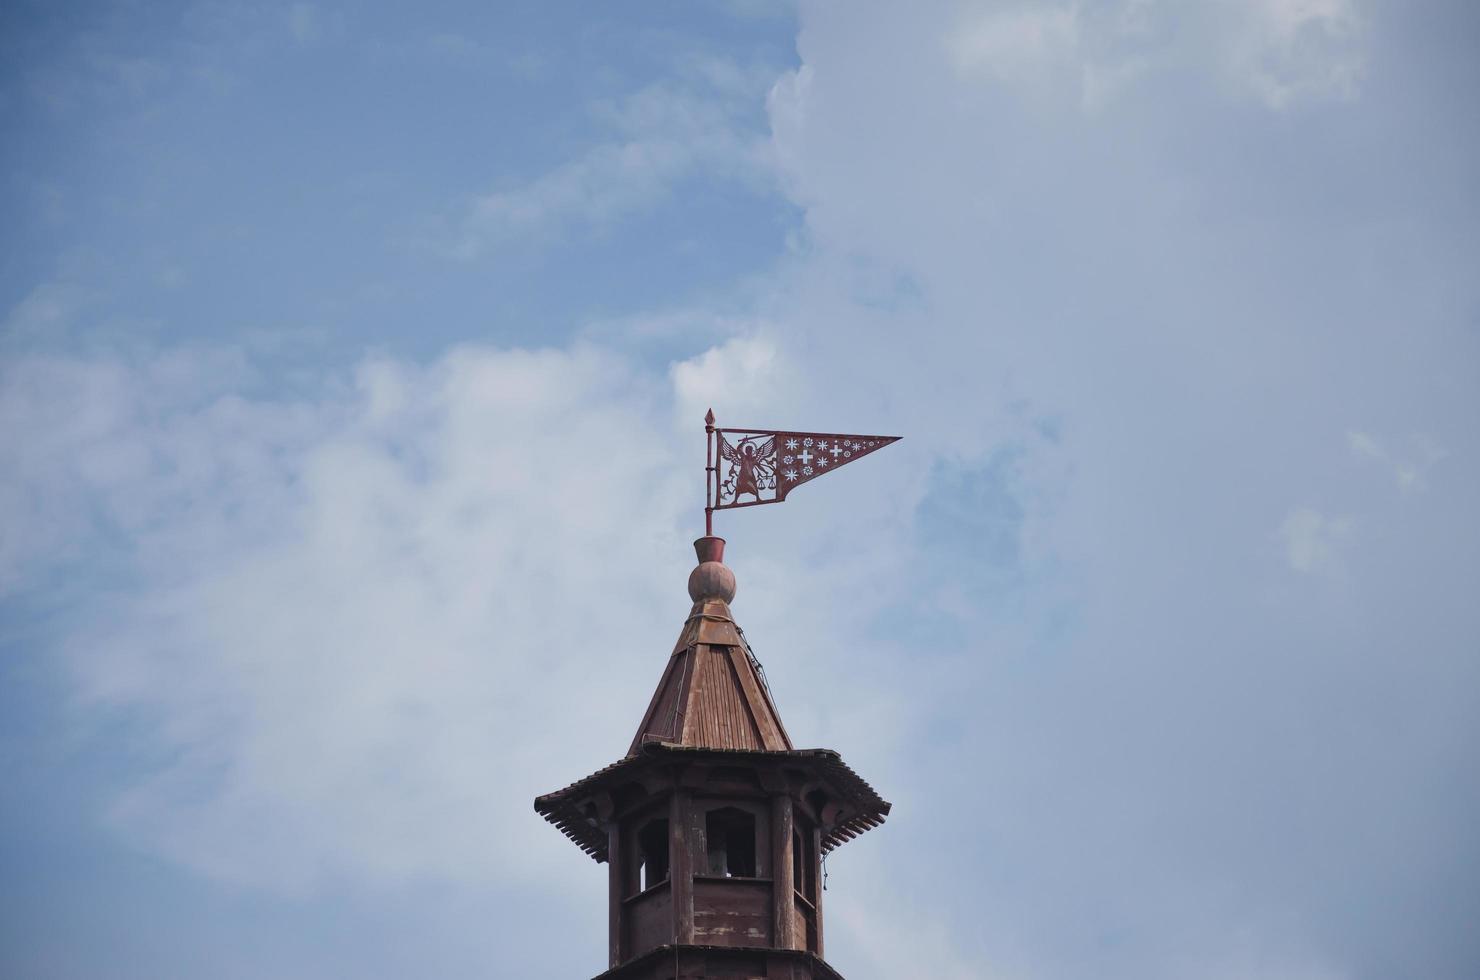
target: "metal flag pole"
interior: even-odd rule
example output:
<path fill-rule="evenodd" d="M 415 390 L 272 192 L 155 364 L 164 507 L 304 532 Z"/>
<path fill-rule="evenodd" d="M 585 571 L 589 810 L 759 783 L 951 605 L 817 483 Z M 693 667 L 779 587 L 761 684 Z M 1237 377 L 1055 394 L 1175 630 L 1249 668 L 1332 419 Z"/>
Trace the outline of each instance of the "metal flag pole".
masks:
<path fill-rule="evenodd" d="M 705 417 L 706 445 L 706 479 L 705 502 L 705 535 L 713 537 L 713 504 L 715 497 L 713 483 L 717 478 L 717 467 L 714 462 L 713 453 L 713 439 L 715 431 L 714 421 L 715 417 L 711 407 L 707 412 Z"/>

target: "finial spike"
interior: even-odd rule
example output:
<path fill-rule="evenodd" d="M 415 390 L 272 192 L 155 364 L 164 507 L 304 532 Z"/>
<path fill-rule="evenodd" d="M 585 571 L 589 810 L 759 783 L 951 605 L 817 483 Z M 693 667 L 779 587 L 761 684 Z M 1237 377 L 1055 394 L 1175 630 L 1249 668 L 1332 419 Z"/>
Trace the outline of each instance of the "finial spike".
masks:
<path fill-rule="evenodd" d="M 705 419 L 706 425 L 714 425 L 715 417 L 711 407 L 706 413 Z"/>

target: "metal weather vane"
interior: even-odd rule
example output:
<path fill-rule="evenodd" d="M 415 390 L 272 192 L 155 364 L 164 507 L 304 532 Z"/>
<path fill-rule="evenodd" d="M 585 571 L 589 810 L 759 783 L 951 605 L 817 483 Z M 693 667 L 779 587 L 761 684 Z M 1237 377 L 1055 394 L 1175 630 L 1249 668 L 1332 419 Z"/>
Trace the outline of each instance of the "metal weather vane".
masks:
<path fill-rule="evenodd" d="M 716 427 L 712 409 L 706 413 L 706 535 L 713 535 L 713 512 L 717 510 L 783 502 L 792 489 L 900 439 L 890 436 Z"/>

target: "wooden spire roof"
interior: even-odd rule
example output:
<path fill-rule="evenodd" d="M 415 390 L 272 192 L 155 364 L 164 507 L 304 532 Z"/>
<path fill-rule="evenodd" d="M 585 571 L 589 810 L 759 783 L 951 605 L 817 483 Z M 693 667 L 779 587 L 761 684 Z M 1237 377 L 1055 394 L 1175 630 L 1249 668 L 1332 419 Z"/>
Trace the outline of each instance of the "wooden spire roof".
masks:
<path fill-rule="evenodd" d="M 735 577 L 722 562 L 724 540 L 708 536 L 696 542 L 700 563 L 690 576 L 689 591 L 694 603 L 627 755 L 636 756 L 647 743 L 690 748 L 755 751 L 790 751 L 793 747 L 752 654 L 728 607 L 735 593 Z"/>
<path fill-rule="evenodd" d="M 700 562 L 688 579 L 692 607 L 626 757 L 565 788 L 536 798 L 535 809 L 598 861 L 608 860 L 608 829 L 605 823 L 633 790 L 642 798 L 649 790 L 643 782 L 655 767 L 747 765 L 764 769 L 781 785 L 822 792 L 826 800 L 820 813 L 823 854 L 882 823 L 892 808 L 875 790 L 844 763 L 838 753 L 827 749 L 795 750 L 780 719 L 764 679 L 728 606 L 735 593 L 734 575 L 723 563 L 723 539 L 708 536 L 695 542 Z"/>

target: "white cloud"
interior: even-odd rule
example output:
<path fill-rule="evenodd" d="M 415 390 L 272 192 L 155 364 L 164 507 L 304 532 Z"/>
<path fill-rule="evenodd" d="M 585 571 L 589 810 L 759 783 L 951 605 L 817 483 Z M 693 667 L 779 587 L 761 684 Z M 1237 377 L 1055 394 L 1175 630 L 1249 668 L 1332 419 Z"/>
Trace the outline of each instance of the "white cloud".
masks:
<path fill-rule="evenodd" d="M 596 873 L 577 860 L 550 862 L 569 845 L 528 813 L 529 799 L 607 763 L 624 748 L 688 603 L 682 589 L 698 529 L 702 413 L 712 403 L 732 422 L 808 421 L 788 413 L 798 377 L 783 344 L 760 333 L 735 338 L 661 371 L 643 370 L 601 346 L 535 351 L 462 347 L 423 367 L 384 357 L 365 359 L 348 377 L 323 377 L 312 399 L 248 397 L 255 369 L 232 351 L 183 350 L 133 358 L 14 358 L 0 378 L 0 418 L 29 439 L 8 444 L 0 489 L 0 584 L 23 591 L 65 574 L 77 588 L 59 644 L 76 683 L 80 722 L 128 720 L 141 770 L 117 775 L 127 786 L 110 811 L 111 824 L 131 841 L 212 877 L 279 890 L 310 891 L 327 877 L 559 883 Z M 779 600 L 747 608 L 763 650 L 786 647 L 781 623 L 847 599 L 893 564 L 892 535 L 875 532 L 827 561 L 820 581 L 773 555 L 777 542 L 748 534 L 735 566 Z M 813 638 L 806 659 L 772 664 L 776 677 L 816 685 L 855 657 L 849 637 L 864 621 Z M 886 483 L 849 514 L 806 504 L 797 512 L 814 532 L 835 535 L 875 508 L 909 506 L 886 487 L 914 477 L 872 465 Z M 791 701 L 794 732 L 824 729 L 847 713 L 801 698 Z M 909 716 L 893 697 L 865 691 L 844 701 L 871 705 L 866 722 Z M 831 678 L 826 686 L 840 697 L 856 683 Z"/>
<path fill-rule="evenodd" d="M 1067 90 L 1086 108 L 1095 110 L 1143 77 L 1180 69 L 1225 73 L 1235 87 L 1255 96 L 1274 110 L 1304 102 L 1353 96 L 1365 65 L 1364 22 L 1349 0 L 1228 0 L 1196 6 L 1155 0 L 1121 0 L 1107 4 L 1016 4 L 969 12 L 946 36 L 946 50 L 955 69 L 966 75 L 983 75 L 1004 84 L 1030 91 Z"/>
<path fill-rule="evenodd" d="M 1348 446 L 1352 452 L 1358 456 L 1375 459 L 1384 459 L 1385 455 L 1375 439 L 1366 433 L 1356 430 L 1348 431 L 1347 438 Z"/>
<path fill-rule="evenodd" d="M 30 343 L 54 341 L 67 329 L 86 299 L 86 292 L 75 284 L 63 282 L 45 282 L 35 287 L 8 312 L 0 328 L 0 339 L 12 343 Z"/>
<path fill-rule="evenodd" d="M 784 365 L 775 343 L 763 335 L 736 337 L 692 359 L 677 363 L 671 369 L 679 425 L 701 418 L 710 407 L 717 406 L 729 417 L 720 420 L 719 424 L 767 424 L 762 421 L 746 421 L 762 413 L 769 418 L 796 378 Z"/>
<path fill-rule="evenodd" d="M 1452 680 L 1472 674 L 1473 604 L 1458 596 L 1454 533 L 1474 541 L 1475 520 L 1458 513 L 1454 493 L 1431 494 L 1432 507 L 1357 499 L 1346 452 L 1313 452 L 1349 417 L 1432 427 L 1446 444 L 1473 409 L 1472 358 L 1440 364 L 1438 338 L 1465 332 L 1442 316 L 1400 333 L 1406 298 L 1351 276 L 1379 241 L 1412 218 L 1404 205 L 1408 175 L 1360 168 L 1325 181 L 1342 157 L 1327 131 L 1367 135 L 1403 131 L 1377 100 L 1359 107 L 1320 108 L 1336 92 L 1301 86 L 1284 105 L 1320 115 L 1321 126 L 1293 129 L 1263 112 L 1266 103 L 1233 55 L 1249 37 L 1263 37 L 1256 15 L 1231 4 L 1043 5 L 1008 78 L 986 61 L 950 58 L 953 33 L 1027 5 L 974 7 L 964 20 L 918 7 L 807 8 L 799 48 L 803 65 L 773 88 L 770 106 L 787 192 L 806 210 L 807 248 L 798 249 L 775 332 L 820 410 L 882 408 L 907 438 L 900 452 L 931 444 L 912 466 L 966 459 L 944 522 L 908 593 L 930 613 L 908 618 L 898 667 L 879 656 L 860 668 L 900 692 L 880 742 L 919 747 L 864 755 L 861 767 L 898 804 L 874 845 L 888 867 L 838 875 L 858 900 L 832 899 L 839 949 L 864 948 L 875 908 L 885 920 L 961 868 L 971 872 L 969 909 L 950 897 L 929 901 L 952 926 L 934 949 L 934 972 L 1006 970 L 1022 964 L 1027 976 L 1324 976 L 1358 975 L 1375 957 L 1351 951 L 1370 896 L 1388 880 L 1410 881 L 1402 854 L 1365 858 L 1357 890 L 1348 874 L 1392 823 L 1420 826 L 1457 798 L 1444 790 L 1379 791 L 1348 762 L 1373 712 L 1474 702 L 1412 674 L 1412 629 Z M 1028 492 L 1014 495 L 1040 529 L 1048 566 L 1016 606 L 985 560 L 995 500 L 976 453 L 1025 444 L 1026 467 L 1047 468 L 1040 448 L 1002 421 L 1018 415 L 1045 422 L 1043 442 L 1064 461 Z M 1083 70 L 1140 65 L 1087 117 Z M 1404 769 L 1467 737 L 1468 722 L 1392 750 Z M 1463 311 L 1471 283 L 1436 245 L 1426 258 Z M 858 959 L 895 976 L 900 955 L 885 938 Z M 909 302 L 879 302 L 880 282 L 912 285 Z M 847 753 L 875 748 L 856 728 L 835 743 Z M 1448 906 L 1444 887 L 1419 886 L 1429 910 Z M 931 794 L 949 784 L 957 802 L 943 815 Z M 1452 931 L 1434 960 L 1464 956 Z M 1411 937 L 1429 932 L 1421 913 L 1399 928 Z M 1011 31 L 974 39 L 982 53 Z M 1405 956 L 1412 939 L 1381 941 Z"/>
<path fill-rule="evenodd" d="M 1077 6 L 1034 6 L 992 10 L 966 24 L 947 40 L 948 49 L 958 70 L 981 69 L 1008 83 L 1031 82 L 1044 72 L 1049 71 L 1075 57 L 1079 42 L 1079 20 Z"/>
<path fill-rule="evenodd" d="M 291 5 L 288 11 L 288 27 L 296 43 L 302 45 L 310 43 L 319 37 L 319 12 L 314 4 L 298 2 Z"/>
<path fill-rule="evenodd" d="M 530 798 L 606 764 L 625 747 L 688 602 L 682 590 L 696 534 L 702 412 L 712 402 L 744 423 L 774 410 L 795 374 L 776 342 L 759 335 L 735 338 L 662 371 L 643 370 L 600 346 L 534 351 L 462 347 L 423 367 L 383 357 L 364 360 L 349 377 L 323 377 L 312 400 L 245 397 L 254 369 L 238 353 L 197 350 L 124 358 L 15 358 L 0 379 L 0 419 L 29 438 L 8 444 L 0 489 L 0 585 L 24 591 L 63 573 L 79 588 L 60 642 L 87 724 L 126 717 L 143 769 L 118 775 L 128 786 L 109 811 L 113 826 L 130 840 L 209 876 L 278 890 L 309 891 L 327 877 L 559 883 L 596 872 L 579 861 L 550 862 L 569 845 L 528 813 Z M 844 555 L 825 586 L 797 583 L 759 546 L 739 566 L 762 570 L 790 600 L 764 612 L 776 618 L 797 603 L 836 602 L 888 560 L 879 535 Z M 840 632 L 812 651 L 817 662 L 778 668 L 822 673 L 848 646 Z M 799 733 L 820 706 L 801 703 L 792 718 Z M 814 528 L 852 519 L 811 509 Z"/>
<path fill-rule="evenodd" d="M 691 61 L 680 79 L 652 85 L 619 99 L 592 106 L 594 120 L 612 134 L 610 139 L 590 146 L 581 154 L 526 182 L 478 197 L 462 220 L 455 252 L 463 257 L 475 256 L 491 244 L 554 235 L 573 225 L 603 225 L 653 205 L 667 195 L 675 183 L 694 174 L 752 183 L 771 179 L 770 145 L 763 132 L 747 124 L 744 117 L 770 82 L 770 73 L 711 59 Z"/>
<path fill-rule="evenodd" d="M 693 167 L 700 148 L 683 140 L 643 139 L 599 146 L 518 188 L 488 194 L 477 201 L 469 218 L 466 251 L 474 253 L 485 238 L 514 238 L 534 232 L 541 233 L 572 219 L 601 223 L 649 205 L 661 195 L 672 181 Z"/>
<path fill-rule="evenodd" d="M 1311 508 L 1305 507 L 1291 511 L 1280 526 L 1280 533 L 1284 541 L 1287 561 L 1292 570 L 1308 573 L 1331 569 L 1337 565 L 1341 547 L 1350 534 L 1351 524 L 1348 518 L 1330 516 Z"/>
<path fill-rule="evenodd" d="M 604 763 L 626 740 L 650 679 L 619 664 L 667 648 L 673 623 L 652 611 L 681 606 L 686 540 L 675 525 L 692 469 L 675 466 L 664 431 L 668 404 L 620 358 L 598 350 L 508 351 L 466 348 L 425 367 L 376 359 L 313 402 L 256 401 L 233 394 L 232 373 L 206 355 L 157 356 L 139 362 L 18 359 L 7 370 L 3 418 L 27 426 L 27 442 L 9 445 L 1 493 L 4 581 L 23 586 L 55 567 L 83 583 L 96 571 L 67 560 L 83 551 L 109 557 L 104 538 L 123 532 L 133 543 L 120 586 L 91 592 L 64 641 L 85 704 L 132 718 L 150 736 L 139 749 L 162 761 L 119 800 L 112 817 L 129 838 L 209 874 L 279 888 L 306 888 L 325 874 L 517 879 L 534 873 L 561 839 L 528 817 L 529 799 Z"/>
<path fill-rule="evenodd" d="M 1232 58 L 1235 71 L 1270 108 L 1283 109 L 1298 101 L 1350 97 L 1354 95 L 1366 64 L 1362 44 L 1365 25 L 1351 0 L 1259 0 L 1246 4 L 1247 18 L 1233 41 Z"/>
<path fill-rule="evenodd" d="M 1420 491 L 1427 488 L 1428 473 L 1433 466 L 1448 456 L 1447 451 L 1431 438 L 1425 435 L 1416 435 L 1410 440 L 1411 454 L 1405 453 L 1401 457 L 1389 451 L 1373 436 L 1363 431 L 1352 430 L 1347 433 L 1348 446 L 1353 455 L 1363 460 L 1377 463 L 1390 470 L 1397 486 L 1404 492 Z"/>
<path fill-rule="evenodd" d="M 209 455 L 194 451 L 165 454 L 162 446 L 176 442 L 193 451 L 202 448 L 189 429 L 209 419 L 227 434 L 232 428 L 232 404 L 199 405 L 204 385 L 240 382 L 244 369 L 239 359 L 229 354 L 174 353 L 137 366 L 115 359 L 31 355 L 11 360 L 0 367 L 0 446 L 7 463 L 0 471 L 0 504 L 6 517 L 0 536 L 0 593 L 21 587 L 35 568 L 82 551 L 97 526 L 106 522 L 125 534 L 140 532 L 178 503 L 180 492 L 193 480 L 196 490 L 217 486 L 238 461 L 240 448 L 228 443 Z M 185 405 L 199 414 L 169 414 Z"/>

